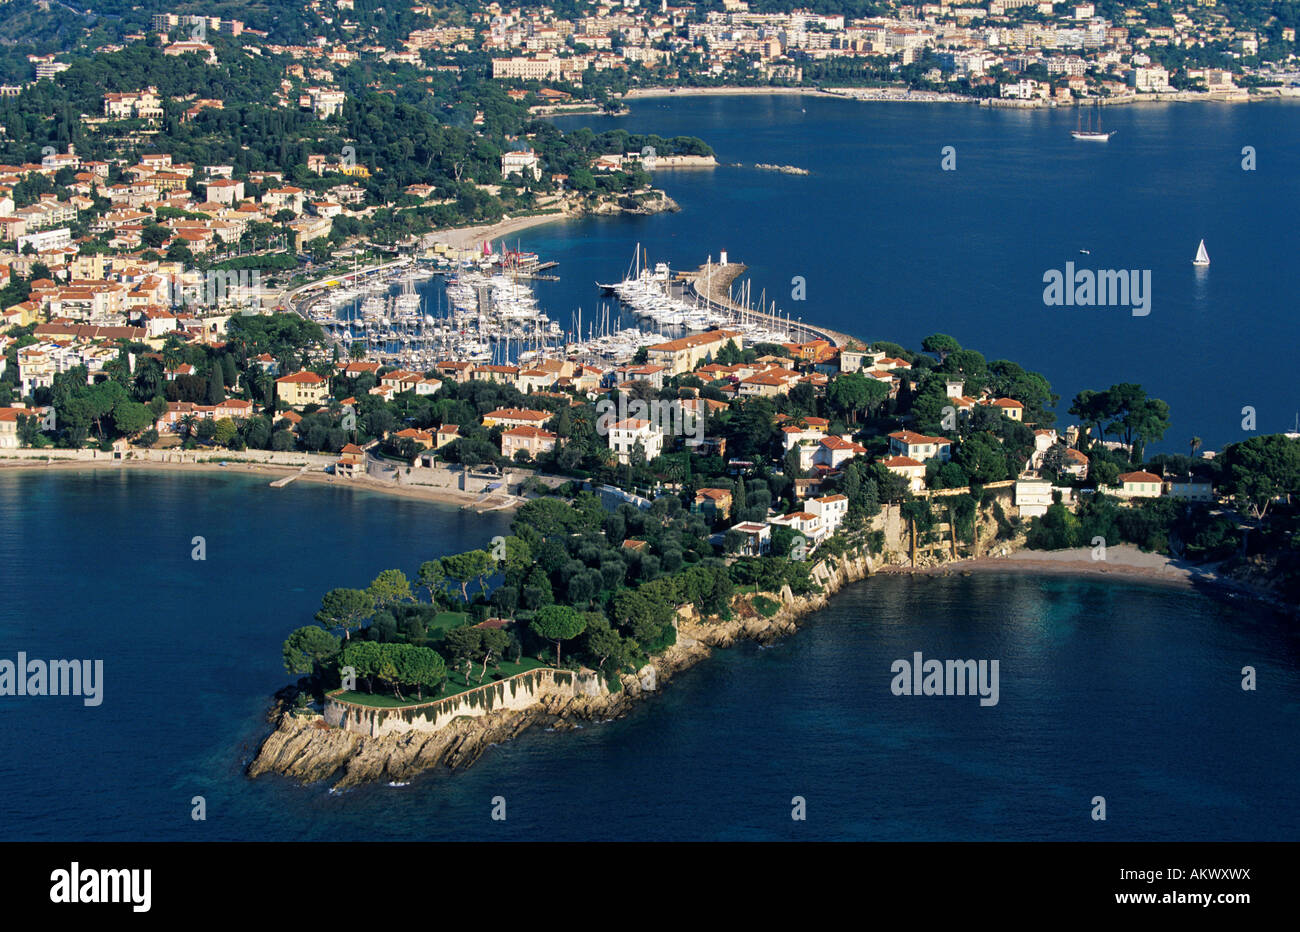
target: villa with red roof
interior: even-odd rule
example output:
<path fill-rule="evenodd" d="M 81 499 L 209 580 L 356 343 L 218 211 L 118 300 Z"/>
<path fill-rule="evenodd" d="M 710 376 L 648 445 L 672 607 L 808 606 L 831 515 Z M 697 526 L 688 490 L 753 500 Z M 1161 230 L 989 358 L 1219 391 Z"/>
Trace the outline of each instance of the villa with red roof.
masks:
<path fill-rule="evenodd" d="M 450 424 L 445 424 L 436 429 L 435 438 L 434 450 L 440 449 L 455 440 L 459 439 L 459 429 L 458 425 Z"/>
<path fill-rule="evenodd" d="M 797 511 L 783 516 L 769 519 L 768 523 L 774 527 L 787 527 L 807 538 L 812 545 L 819 543 L 827 535 L 818 515 L 804 511 Z"/>
<path fill-rule="evenodd" d="M 1120 474 L 1118 478 L 1119 486 L 1115 491 L 1116 495 L 1133 498 L 1144 497 L 1158 497 L 1162 494 L 1163 482 L 1161 477 L 1147 471 L 1136 471 Z"/>
<path fill-rule="evenodd" d="M 507 428 L 527 426 L 540 427 L 553 417 L 552 412 L 530 409 L 508 408 L 503 408 L 494 410 L 483 415 L 482 422 L 484 427 L 502 426 Z"/>
<path fill-rule="evenodd" d="M 942 462 L 950 461 L 952 441 L 947 438 L 924 435 L 908 430 L 889 433 L 890 445 L 890 453 L 895 456 L 901 456 L 923 462 L 936 457 Z"/>
<path fill-rule="evenodd" d="M 996 398 L 998 399 L 987 400 L 979 403 L 991 405 L 999 409 L 1003 415 L 1017 421 L 1023 421 L 1024 407 L 1023 403 L 1014 399 L 1008 398 Z"/>
<path fill-rule="evenodd" d="M 317 374 L 306 370 L 302 370 L 276 379 L 277 398 L 294 408 L 309 404 L 323 404 L 328 396 L 328 380 Z"/>
<path fill-rule="evenodd" d="M 558 439 L 555 433 L 533 426 L 521 426 L 504 431 L 501 435 L 501 451 L 503 456 L 513 460 L 518 452 L 525 451 L 534 460 L 541 454 L 554 448 Z"/>
<path fill-rule="evenodd" d="M 813 453 L 812 460 L 813 465 L 820 465 L 835 469 L 845 462 L 868 452 L 866 448 L 852 441 L 833 435 L 821 438 Z"/>
<path fill-rule="evenodd" d="M 914 493 L 922 491 L 925 487 L 925 478 L 926 468 L 925 464 L 909 457 L 903 456 L 893 456 L 881 461 L 889 471 L 902 477 L 908 482 L 910 490 Z"/>
<path fill-rule="evenodd" d="M 360 473 L 365 473 L 365 451 L 354 443 L 348 443 L 342 448 L 340 459 L 334 464 L 334 474 L 341 477 L 351 478 Z"/>
<path fill-rule="evenodd" d="M 620 464 L 629 463 L 636 444 L 640 443 L 644 451 L 646 461 L 652 460 L 662 452 L 663 435 L 653 427 L 649 420 L 635 418 L 629 418 L 610 424 L 608 438 L 609 448 L 614 452 Z"/>

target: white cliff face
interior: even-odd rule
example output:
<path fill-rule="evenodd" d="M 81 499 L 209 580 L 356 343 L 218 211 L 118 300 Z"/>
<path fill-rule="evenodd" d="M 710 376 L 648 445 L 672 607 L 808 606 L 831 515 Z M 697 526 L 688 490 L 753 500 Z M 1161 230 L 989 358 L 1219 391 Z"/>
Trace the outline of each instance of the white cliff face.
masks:
<path fill-rule="evenodd" d="M 482 686 L 451 697 L 409 708 L 381 708 L 365 706 L 327 697 L 324 713 L 325 723 L 357 734 L 378 737 L 416 732 L 437 732 L 459 717 L 475 718 L 503 711 L 518 711 L 538 705 L 545 698 L 570 699 L 577 695 L 599 695 L 608 691 L 601 677 L 593 672 L 579 672 L 538 669 Z"/>

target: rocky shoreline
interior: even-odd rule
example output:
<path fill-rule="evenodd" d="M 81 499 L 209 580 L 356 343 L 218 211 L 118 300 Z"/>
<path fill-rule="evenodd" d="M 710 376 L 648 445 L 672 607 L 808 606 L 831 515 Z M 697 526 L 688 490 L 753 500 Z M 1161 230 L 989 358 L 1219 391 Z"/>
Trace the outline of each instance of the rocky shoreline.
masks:
<path fill-rule="evenodd" d="M 869 576 L 873 569 L 870 559 L 842 557 L 831 567 L 824 561 L 813 570 L 823 592 L 794 597 L 786 588 L 779 596 L 783 606 L 768 619 L 757 615 L 746 596 L 736 597 L 736 617 L 728 621 L 701 620 L 692 608 L 681 610 L 677 643 L 657 655 L 634 674 L 623 674 L 621 690 L 599 696 L 545 697 L 535 706 L 522 710 L 493 712 L 476 718 L 459 718 L 437 731 L 371 737 L 329 726 L 319 713 L 297 713 L 279 703 L 270 715 L 276 725 L 246 769 L 251 779 L 273 772 L 305 785 L 331 779 L 333 789 L 345 789 L 373 782 L 405 782 L 419 773 L 441 767 L 456 771 L 474 764 L 490 746 L 510 740 L 535 724 L 561 731 L 577 728 L 580 723 L 608 721 L 626 715 L 676 674 L 708 658 L 716 648 L 726 648 L 746 639 L 766 644 L 797 632 L 801 618 L 823 607 L 845 585 Z"/>
<path fill-rule="evenodd" d="M 594 215 L 622 215 L 645 216 L 667 212 L 677 212 L 681 210 L 680 205 L 663 191 L 659 189 L 652 189 L 648 194 L 655 195 L 645 197 L 639 200 L 636 207 L 626 207 L 616 201 L 606 201 L 591 208 L 587 211 Z"/>
<path fill-rule="evenodd" d="M 1212 574 L 1122 546 L 1112 548 L 1117 559 L 1100 566 L 1086 557 L 1088 551 L 1024 552 L 1020 540 L 1003 542 L 1018 559 L 984 557 L 972 560 L 940 559 L 917 567 L 897 565 L 863 556 L 827 558 L 814 565 L 812 576 L 822 591 L 795 597 L 787 587 L 782 592 L 736 595 L 731 620 L 702 619 L 692 606 L 679 610 L 677 643 L 651 658 L 638 672 L 621 675 L 621 690 L 597 696 L 544 696 L 532 707 L 457 718 L 438 731 L 369 736 L 329 726 L 320 714 L 294 712 L 286 700 L 270 714 L 275 726 L 246 770 L 250 778 L 273 772 L 304 784 L 332 779 L 335 790 L 377 781 L 405 782 L 418 773 L 441 767 L 456 771 L 472 765 L 493 745 L 510 740 L 536 724 L 558 732 L 619 718 L 654 696 L 671 677 L 710 657 L 712 652 L 746 640 L 764 644 L 795 634 L 806 616 L 825 607 L 844 586 L 878 572 L 926 576 L 967 575 L 973 571 L 1103 575 L 1191 588 L 1194 583 L 1211 583 L 1211 589 L 1258 599 L 1279 609 L 1284 607 L 1266 585 L 1224 574 Z M 767 618 L 752 605 L 758 594 L 780 602 L 780 608 Z"/>

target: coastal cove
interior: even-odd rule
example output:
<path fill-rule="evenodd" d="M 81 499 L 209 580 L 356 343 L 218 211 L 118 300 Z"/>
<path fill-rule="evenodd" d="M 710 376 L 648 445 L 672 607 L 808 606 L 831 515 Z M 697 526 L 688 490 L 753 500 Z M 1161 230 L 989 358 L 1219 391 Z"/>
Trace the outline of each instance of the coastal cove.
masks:
<path fill-rule="evenodd" d="M 1177 590 L 1125 582 L 1007 574 L 929 578 L 881 575 L 849 586 L 791 636 L 763 648 L 744 642 L 676 675 L 669 686 L 619 720 L 552 735 L 536 728 L 487 751 L 488 759 L 465 772 L 416 775 L 409 786 L 366 785 L 339 795 L 272 777 L 249 781 L 241 771 L 267 730 L 266 699 L 284 680 L 276 648 L 287 631 L 311 617 L 323 579 L 362 583 L 381 568 L 467 547 L 505 529 L 507 518 L 311 485 L 269 490 L 261 476 L 36 473 L 0 473 L 0 496 L 7 516 L 0 548 L 16 589 L 3 614 L 4 639 L 34 655 L 104 657 L 105 703 L 94 711 L 57 698 L 5 700 L 5 837 L 209 839 L 491 838 L 543 832 L 554 838 L 1178 838 L 1193 807 L 1206 838 L 1280 838 L 1295 835 L 1282 782 L 1297 764 L 1287 725 L 1299 693 L 1295 637 L 1253 606 L 1229 605 Z M 889 664 L 918 650 L 935 657 L 1002 657 L 1002 696 L 994 710 L 960 699 L 902 699 L 889 693 Z M 1100 785 L 1127 813 L 1099 829 L 1087 819 L 1087 801 Z M 1243 694 L 1237 671 L 1255 664 L 1268 690 Z M 798 793 L 810 800 L 810 822 L 790 823 L 789 799 Z M 488 801 L 498 793 L 509 799 L 509 821 L 491 822 Z M 192 535 L 207 535 L 208 561 L 190 560 Z M 76 567 L 51 588 L 36 567 Z M 192 796 L 207 799 L 208 821 L 189 820 Z M 100 762 L 97 774 L 75 765 L 89 756 Z M 1123 721 L 1124 728 L 1097 730 L 1098 721 Z M 98 815 L 111 793 L 113 821 Z M 94 536 L 56 529 L 94 526 Z M 148 584 L 149 602 L 132 597 Z"/>

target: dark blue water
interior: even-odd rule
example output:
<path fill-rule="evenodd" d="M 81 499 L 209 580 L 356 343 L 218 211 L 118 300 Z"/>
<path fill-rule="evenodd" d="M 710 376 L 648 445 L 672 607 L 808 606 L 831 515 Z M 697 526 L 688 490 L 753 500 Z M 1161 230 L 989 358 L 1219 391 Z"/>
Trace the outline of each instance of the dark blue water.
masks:
<path fill-rule="evenodd" d="M 1300 824 L 1294 793 L 1300 647 L 1296 635 L 1258 609 L 1173 590 L 1109 582 L 986 576 L 924 580 L 878 577 L 848 588 L 796 636 L 765 650 L 749 645 L 715 653 L 623 720 L 559 735 L 536 731 L 490 751 L 468 772 L 424 774 L 405 787 L 371 786 L 340 794 L 271 777 L 249 782 L 240 771 L 263 736 L 268 696 L 288 679 L 279 667 L 279 642 L 312 613 L 324 588 L 362 584 L 392 565 L 413 573 L 420 561 L 500 534 L 507 519 L 349 490 L 298 484 L 272 491 L 261 478 L 222 476 L 0 474 L 0 561 L 7 586 L 0 607 L 0 655 L 104 658 L 104 705 L 90 710 L 67 698 L 0 698 L 0 839 L 796 839 L 1294 839 Z M 890 664 L 917 651 L 929 658 L 1000 660 L 1000 702 L 982 709 L 975 698 L 904 698 L 890 693 Z M 1260 689 L 1243 693 L 1239 670 L 1256 666 Z M 1089 819 L 1092 797 L 1107 799 L 1107 822 Z M 194 535 L 206 536 L 208 560 L 189 559 Z M 207 822 L 188 817 L 196 794 L 207 800 Z M 789 819 L 794 796 L 807 800 L 807 822 Z M 507 821 L 489 819 L 494 796 L 506 797 Z"/>
<path fill-rule="evenodd" d="M 1044 373 L 1062 397 L 1061 418 L 1077 391 L 1135 380 L 1173 407 L 1173 426 L 1158 449 L 1186 452 L 1189 437 L 1202 436 L 1208 450 L 1242 438 L 1242 406 L 1255 406 L 1261 432 L 1291 428 L 1300 400 L 1283 348 L 1300 342 L 1300 323 L 1293 311 L 1300 267 L 1293 257 L 1295 204 L 1300 203 L 1300 109 L 1288 103 L 1153 105 L 1109 108 L 1104 122 L 1118 133 L 1106 144 L 1075 142 L 1075 112 L 992 110 L 965 105 L 868 104 L 810 98 L 662 98 L 635 102 L 626 118 L 583 116 L 556 120 L 562 126 L 701 136 L 715 147 L 720 162 L 752 167 L 662 171 L 655 178 L 684 208 L 679 214 L 558 223 L 510 238 L 560 264 L 561 282 L 537 285 L 544 307 L 567 328 L 577 306 L 589 321 L 600 299 L 592 283 L 622 277 L 640 241 L 653 259 L 690 269 L 723 251 L 750 267 L 754 300 L 763 292 L 785 312 L 873 340 L 895 340 L 915 349 L 930 332 L 946 332 L 992 359 L 1008 358 Z M 1135 318 L 1127 308 L 1045 307 L 1043 274 L 1072 260 L 1078 268 L 1151 270 L 1151 314 Z M 798 165 L 813 174 L 793 176 L 752 169 L 756 162 Z M 1203 237 L 1213 264 L 1200 274 L 1189 263 Z M 1243 172 L 1241 149 L 1255 146 L 1258 170 Z M 957 170 L 941 171 L 942 147 L 955 147 Z M 793 277 L 806 279 L 806 301 L 791 301 Z"/>

